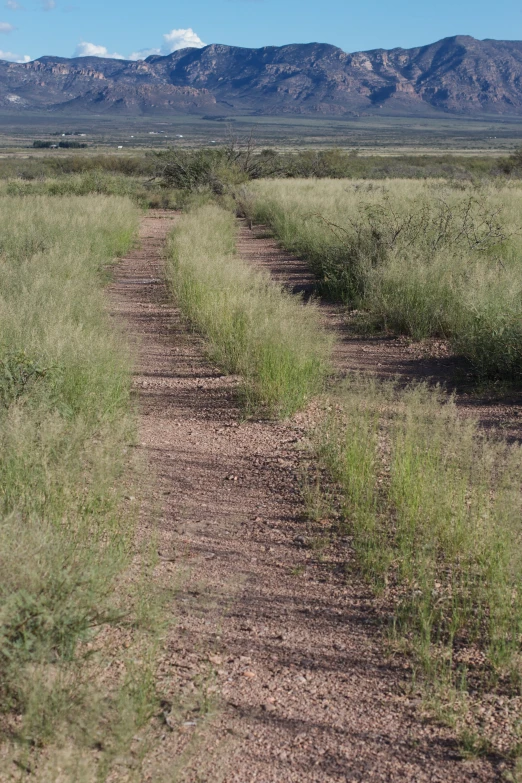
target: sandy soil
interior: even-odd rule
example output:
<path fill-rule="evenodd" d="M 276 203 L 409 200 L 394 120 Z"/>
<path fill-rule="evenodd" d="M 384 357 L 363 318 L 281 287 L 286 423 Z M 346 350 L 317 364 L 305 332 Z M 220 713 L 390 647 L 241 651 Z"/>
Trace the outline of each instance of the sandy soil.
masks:
<path fill-rule="evenodd" d="M 307 546 L 317 534 L 304 520 L 300 496 L 300 467 L 306 458 L 305 417 L 300 415 L 285 423 L 242 420 L 237 397 L 237 378 L 224 376 L 205 359 L 203 341 L 190 330 L 171 301 L 163 280 L 163 246 L 175 216 L 157 211 L 142 219 L 141 246 L 120 263 L 112 290 L 112 309 L 138 347 L 134 387 L 139 409 L 139 448 L 144 466 L 141 534 L 157 542 L 159 558 L 155 579 L 172 599 L 172 627 L 166 632 L 158 672 L 158 688 L 163 697 L 162 710 L 153 727 L 155 746 L 146 757 L 141 780 L 240 783 L 307 783 L 395 781 L 493 781 L 501 770 L 489 759 L 461 760 L 452 733 L 421 715 L 421 705 L 405 659 L 386 656 L 379 630 L 377 607 L 368 589 L 351 574 L 349 550 L 324 558 L 317 548 Z"/>
<path fill-rule="evenodd" d="M 522 442 L 522 393 L 513 391 L 493 395 L 490 387 L 484 394 L 479 391 L 470 365 L 462 358 L 452 355 L 447 343 L 440 340 L 427 340 L 420 343 L 404 337 L 382 336 L 361 336 L 356 333 L 354 322 L 344 307 L 319 300 L 325 324 L 336 336 L 334 359 L 339 375 L 354 372 L 373 375 L 383 379 L 398 379 L 403 382 L 420 381 L 441 385 L 456 395 L 457 404 L 463 416 L 476 416 L 484 428 L 501 433 L 511 440 Z M 315 280 L 306 263 L 280 248 L 265 226 L 254 226 L 253 230 L 242 224 L 238 247 L 240 255 L 246 260 L 268 271 L 274 279 L 295 293 L 301 293 L 306 299 L 314 292 Z"/>

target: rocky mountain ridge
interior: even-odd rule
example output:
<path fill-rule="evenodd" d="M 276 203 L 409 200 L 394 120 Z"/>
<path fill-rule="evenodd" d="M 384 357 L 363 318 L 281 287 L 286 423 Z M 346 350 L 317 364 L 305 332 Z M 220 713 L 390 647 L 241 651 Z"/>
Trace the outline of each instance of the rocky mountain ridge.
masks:
<path fill-rule="evenodd" d="M 252 49 L 213 44 L 200 49 L 184 49 L 167 56 L 152 56 L 141 62 L 92 57 L 73 58 L 45 57 L 23 64 L 0 61 L 0 106 L 16 111 L 33 110 L 132 114 L 275 115 L 350 116 L 380 112 L 402 115 L 426 114 L 443 111 L 464 115 L 490 114 L 503 115 L 522 115 L 522 41 L 477 40 L 467 36 L 455 36 L 424 47 L 347 53 L 334 46 L 314 43 Z"/>

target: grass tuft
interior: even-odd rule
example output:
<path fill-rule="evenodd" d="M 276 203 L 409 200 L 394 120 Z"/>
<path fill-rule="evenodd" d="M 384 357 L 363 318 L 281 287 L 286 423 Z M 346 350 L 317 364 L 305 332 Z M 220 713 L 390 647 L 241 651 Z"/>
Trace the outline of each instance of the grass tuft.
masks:
<path fill-rule="evenodd" d="M 353 378 L 331 402 L 316 438 L 317 455 L 339 487 L 345 531 L 353 537 L 353 544 L 364 574 L 392 605 L 394 631 L 409 642 L 424 670 L 435 681 L 454 684 L 459 689 L 464 681 L 475 691 L 502 681 L 502 687 L 517 692 L 520 684 L 520 641 L 522 630 L 522 581 L 520 472 L 522 465 L 522 450 L 479 432 L 475 421 L 459 417 L 453 401 L 421 384 L 402 391 L 393 384 Z"/>

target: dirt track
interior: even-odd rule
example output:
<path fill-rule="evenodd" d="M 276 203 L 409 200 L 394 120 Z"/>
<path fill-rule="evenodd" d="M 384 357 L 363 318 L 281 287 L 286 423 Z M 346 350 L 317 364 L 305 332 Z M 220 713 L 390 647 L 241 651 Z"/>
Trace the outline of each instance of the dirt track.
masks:
<path fill-rule="evenodd" d="M 173 219 L 171 213 L 154 212 L 142 220 L 141 246 L 120 263 L 112 293 L 112 309 L 138 344 L 138 364 L 133 384 L 139 405 L 139 446 L 147 466 L 143 478 L 142 536 L 157 538 L 160 559 L 156 575 L 163 589 L 175 592 L 172 608 L 174 622 L 166 637 L 158 671 L 158 688 L 163 697 L 163 714 L 154 727 L 157 743 L 144 762 L 143 782 L 183 781 L 213 783 L 307 783 L 395 781 L 489 781 L 498 779 L 498 770 L 487 760 L 462 761 L 450 732 L 421 717 L 418 695 L 412 687 L 405 659 L 386 659 L 378 630 L 376 608 L 370 592 L 350 573 L 350 563 L 334 552 L 326 555 L 302 545 L 316 534 L 303 519 L 299 487 L 299 468 L 306 454 L 305 418 L 298 415 L 285 424 L 242 420 L 237 399 L 237 379 L 224 376 L 205 360 L 202 341 L 191 332 L 170 300 L 163 279 L 163 247 Z"/>

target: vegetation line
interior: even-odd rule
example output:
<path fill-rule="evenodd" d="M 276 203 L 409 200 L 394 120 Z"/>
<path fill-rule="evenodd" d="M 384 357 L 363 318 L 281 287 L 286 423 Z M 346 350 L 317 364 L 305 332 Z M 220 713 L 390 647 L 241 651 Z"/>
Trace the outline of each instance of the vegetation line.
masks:
<path fill-rule="evenodd" d="M 52 198 L 35 196 L 0 198 L 0 608 L 0 709 L 1 751 L 3 760 L 34 771 L 36 780 L 95 780 L 124 741 L 131 738 L 147 705 L 144 686 L 136 689 L 130 675 L 100 686 L 96 652 L 103 648 L 97 633 L 114 634 L 130 610 L 114 586 L 132 551 L 133 523 L 121 514 L 118 482 L 125 464 L 125 446 L 134 431 L 129 406 L 130 358 L 122 340 L 109 324 L 103 290 L 108 262 L 128 249 L 137 231 L 138 210 L 129 200 L 115 197 Z M 96 761 L 85 753 L 97 746 Z"/>
<path fill-rule="evenodd" d="M 263 410 L 272 415 L 287 416 L 302 406 L 321 389 L 329 370 L 330 337 L 320 328 L 317 311 L 313 305 L 303 306 L 300 301 L 272 282 L 268 275 L 253 269 L 235 255 L 236 223 L 232 214 L 214 205 L 208 205 L 183 215 L 171 237 L 167 273 L 172 290 L 186 315 L 206 337 L 212 358 L 222 369 L 241 375 L 246 406 L 250 410 Z"/>

